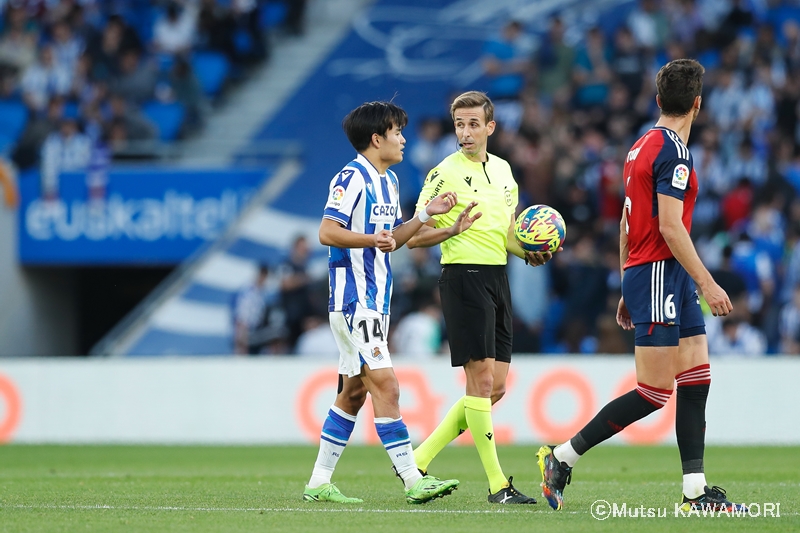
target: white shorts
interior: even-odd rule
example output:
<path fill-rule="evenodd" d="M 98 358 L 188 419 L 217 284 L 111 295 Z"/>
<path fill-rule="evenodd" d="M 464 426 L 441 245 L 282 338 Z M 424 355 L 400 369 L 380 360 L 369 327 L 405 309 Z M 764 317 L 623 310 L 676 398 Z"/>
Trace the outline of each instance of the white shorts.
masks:
<path fill-rule="evenodd" d="M 330 326 L 340 353 L 339 360 L 339 373 L 352 378 L 361 374 L 361 365 L 365 364 L 372 370 L 392 367 L 388 346 L 389 315 L 385 315 L 357 304 L 353 315 L 343 312 L 333 312 L 329 313 Z"/>

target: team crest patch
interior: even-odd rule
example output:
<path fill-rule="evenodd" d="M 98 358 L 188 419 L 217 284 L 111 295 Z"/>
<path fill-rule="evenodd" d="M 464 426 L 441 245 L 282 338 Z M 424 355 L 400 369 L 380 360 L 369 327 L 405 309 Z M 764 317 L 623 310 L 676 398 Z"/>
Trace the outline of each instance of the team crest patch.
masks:
<path fill-rule="evenodd" d="M 342 204 L 342 200 L 345 194 L 345 189 L 341 186 L 337 186 L 333 188 L 328 205 L 331 207 L 339 208 Z"/>
<path fill-rule="evenodd" d="M 383 359 L 383 356 L 379 348 L 380 347 L 374 347 L 372 351 L 373 358 L 374 358 L 379 361 Z"/>
<path fill-rule="evenodd" d="M 673 173 L 672 182 L 672 186 L 681 190 L 685 190 L 688 184 L 689 178 L 689 170 L 687 166 L 683 164 L 678 164 L 675 168 Z"/>

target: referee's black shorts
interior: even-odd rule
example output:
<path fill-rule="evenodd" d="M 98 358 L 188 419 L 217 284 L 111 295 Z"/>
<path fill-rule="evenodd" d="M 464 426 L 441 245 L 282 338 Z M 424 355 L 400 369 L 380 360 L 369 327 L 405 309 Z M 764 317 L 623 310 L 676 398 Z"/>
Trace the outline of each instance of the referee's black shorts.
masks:
<path fill-rule="evenodd" d="M 504 362 L 510 362 L 512 349 L 512 310 L 510 290 L 505 265 L 444 264 L 439 284 L 442 306 L 451 354 L 452 367 L 463 366 L 470 360 L 482 360 L 488 357 Z"/>

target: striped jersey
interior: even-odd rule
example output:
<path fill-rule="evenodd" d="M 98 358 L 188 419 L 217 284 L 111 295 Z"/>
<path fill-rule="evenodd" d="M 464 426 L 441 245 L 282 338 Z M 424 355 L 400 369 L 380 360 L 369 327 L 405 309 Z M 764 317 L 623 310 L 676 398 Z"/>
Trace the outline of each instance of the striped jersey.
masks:
<path fill-rule="evenodd" d="M 634 144 L 628 154 L 624 165 L 626 225 L 629 253 L 624 268 L 674 258 L 659 229 L 658 194 L 668 195 L 681 200 L 683 204 L 682 222 L 687 231 L 691 230 L 692 215 L 698 192 L 698 182 L 689 150 L 675 132 L 667 128 L 657 126 L 651 129 Z"/>
<path fill-rule="evenodd" d="M 360 154 L 348 164 L 330 181 L 329 194 L 323 217 L 337 222 L 350 231 L 365 234 L 375 234 L 385 229 L 392 230 L 403 223 L 399 200 L 399 186 L 397 177 L 390 169 L 382 177 L 367 158 Z M 392 274 L 389 254 L 385 254 L 377 248 L 339 248 L 331 246 L 329 250 L 329 312 L 351 310 L 357 302 L 366 308 L 385 314 L 389 314 L 392 289 Z"/>

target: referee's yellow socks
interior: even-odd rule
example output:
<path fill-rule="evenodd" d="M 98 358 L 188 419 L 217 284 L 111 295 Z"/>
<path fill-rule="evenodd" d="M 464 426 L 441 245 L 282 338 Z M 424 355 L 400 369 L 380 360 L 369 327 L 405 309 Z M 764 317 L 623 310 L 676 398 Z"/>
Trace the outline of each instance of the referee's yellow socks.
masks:
<path fill-rule="evenodd" d="M 492 494 L 497 492 L 507 484 L 507 480 L 503 473 L 497 456 L 491 414 L 491 399 L 471 396 L 465 396 L 464 401 L 466 422 L 472 434 L 480 458 L 489 481 L 490 490 Z"/>
<path fill-rule="evenodd" d="M 418 468 L 426 472 L 430 463 L 443 448 L 467 429 L 467 424 L 465 414 L 465 397 L 462 397 L 454 404 L 440 423 L 427 439 L 414 450 L 414 455 L 416 462 Z"/>

